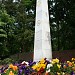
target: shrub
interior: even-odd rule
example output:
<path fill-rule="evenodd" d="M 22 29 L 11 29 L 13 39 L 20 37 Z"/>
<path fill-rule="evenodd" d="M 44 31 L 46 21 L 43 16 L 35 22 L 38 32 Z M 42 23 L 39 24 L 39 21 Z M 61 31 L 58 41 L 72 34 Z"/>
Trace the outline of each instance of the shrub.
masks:
<path fill-rule="evenodd" d="M 7 59 L 1 60 L 1 64 L 9 64 L 14 62 L 14 60 L 10 58 L 5 58 Z"/>

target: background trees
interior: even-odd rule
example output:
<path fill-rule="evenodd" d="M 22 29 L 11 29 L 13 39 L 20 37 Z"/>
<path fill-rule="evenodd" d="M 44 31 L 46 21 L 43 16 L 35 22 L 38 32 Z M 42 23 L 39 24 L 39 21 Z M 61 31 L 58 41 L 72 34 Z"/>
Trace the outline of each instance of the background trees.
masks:
<path fill-rule="evenodd" d="M 52 34 L 51 32 L 52 36 L 53 50 L 67 50 L 74 49 L 75 47 L 74 48 L 75 42 L 75 38 L 74 40 L 75 36 L 74 37 L 75 34 L 75 32 L 74 34 L 75 30 L 74 27 L 75 21 L 74 23 L 75 18 L 75 14 L 74 16 L 75 12 L 74 8 L 75 10 L 75 4 L 74 6 L 75 2 L 74 0 L 49 0 L 49 10 L 50 16 L 51 28 Z"/>
<path fill-rule="evenodd" d="M 33 51 L 34 39 L 35 20 L 36 2 L 36 0 L 14 0 L 16 1 L 12 0 L 3 0 L 1 1 L 0 2 L 0 52 L 1 58 L 7 55 L 8 56 L 16 53 L 23 52 L 28 52 Z M 52 45 L 53 51 L 56 50 L 66 50 L 75 49 L 75 28 L 74 30 L 75 24 L 74 26 L 75 22 L 75 1 L 73 0 L 48 0 L 49 11 L 50 17 L 49 15 L 50 20 L 51 34 Z"/>
<path fill-rule="evenodd" d="M 6 13 L 8 12 L 5 10 L 5 7 L 3 3 L 0 8 L 0 56 L 3 57 L 7 55 L 8 55 L 9 52 L 8 47 L 10 36 L 14 35 L 13 34 L 13 30 L 14 26 L 13 28 L 14 21 L 14 17 L 13 17 Z"/>

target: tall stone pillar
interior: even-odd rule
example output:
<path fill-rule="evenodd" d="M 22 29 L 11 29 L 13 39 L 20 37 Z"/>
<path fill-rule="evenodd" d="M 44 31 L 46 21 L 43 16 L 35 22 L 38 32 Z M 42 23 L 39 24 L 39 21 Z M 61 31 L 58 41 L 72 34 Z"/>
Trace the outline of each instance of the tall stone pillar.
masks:
<path fill-rule="evenodd" d="M 49 19 L 48 6 L 48 1 L 46 0 L 37 0 L 36 5 L 36 15 L 35 28 L 35 33 L 34 46 L 34 56 L 33 60 L 36 61 L 38 61 L 43 58 L 52 59 L 52 54 L 51 41 L 50 30 Z"/>

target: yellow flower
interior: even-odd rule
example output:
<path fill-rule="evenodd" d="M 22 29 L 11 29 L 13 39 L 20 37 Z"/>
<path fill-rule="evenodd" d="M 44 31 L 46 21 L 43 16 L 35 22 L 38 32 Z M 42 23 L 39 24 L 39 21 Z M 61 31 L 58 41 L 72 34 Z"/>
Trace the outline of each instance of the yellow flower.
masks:
<path fill-rule="evenodd" d="M 11 64 L 10 63 L 9 68 L 13 68 L 13 64 Z"/>
<path fill-rule="evenodd" d="M 13 75 L 15 74 L 11 71 L 10 70 L 9 75 Z"/>
<path fill-rule="evenodd" d="M 43 67 L 43 70 L 46 66 L 46 64 L 41 64 L 42 65 L 40 65 L 42 69 Z"/>
<path fill-rule="evenodd" d="M 39 71 L 41 69 L 40 65 L 39 68 L 38 66 L 36 70 Z"/>
<path fill-rule="evenodd" d="M 55 64 L 55 62 L 53 61 L 50 63 Z"/>
<path fill-rule="evenodd" d="M 64 71 L 63 73 L 62 71 L 62 75 L 65 75 Z"/>
<path fill-rule="evenodd" d="M 57 74 L 57 75 L 61 75 L 58 71 Z"/>
<path fill-rule="evenodd" d="M 75 63 L 74 66 L 75 68 Z"/>
<path fill-rule="evenodd" d="M 68 64 L 70 61 L 67 61 Z"/>
<path fill-rule="evenodd" d="M 70 59 L 73 60 L 74 60 L 74 58 Z"/>
<path fill-rule="evenodd" d="M 71 63 L 74 65 L 74 62 Z"/>
<path fill-rule="evenodd" d="M 52 61 L 52 64 L 59 63 L 59 59 L 55 58 L 57 59 L 53 59 Z"/>
<path fill-rule="evenodd" d="M 35 70 L 37 67 L 37 65 L 33 65 L 32 68 Z"/>
<path fill-rule="evenodd" d="M 6 69 L 5 68 L 4 73 L 6 73 L 8 69 Z"/>
<path fill-rule="evenodd" d="M 75 58 L 70 59 L 73 61 L 75 61 Z"/>
<path fill-rule="evenodd" d="M 55 61 L 57 63 L 59 63 L 59 59 L 56 58 Z"/>
<path fill-rule="evenodd" d="M 42 68 L 45 69 L 47 62 L 46 64 L 44 59 L 40 59 L 42 60 L 40 61 L 36 64 L 32 66 L 33 69 L 38 71 Z"/>
<path fill-rule="evenodd" d="M 42 64 L 40 63 L 45 63 L 45 59 L 43 59 L 45 58 L 41 59 L 39 63 Z"/>
<path fill-rule="evenodd" d="M 75 58 L 70 59 L 73 61 L 75 60 Z"/>
<path fill-rule="evenodd" d="M 57 66 L 60 70 L 61 65 L 57 64 Z"/>

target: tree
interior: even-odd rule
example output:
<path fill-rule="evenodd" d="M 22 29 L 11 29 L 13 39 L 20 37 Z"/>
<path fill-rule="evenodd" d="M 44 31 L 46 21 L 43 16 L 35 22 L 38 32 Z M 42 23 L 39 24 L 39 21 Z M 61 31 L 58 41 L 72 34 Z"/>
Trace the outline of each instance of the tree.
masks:
<path fill-rule="evenodd" d="M 7 46 L 8 42 L 9 36 L 12 32 L 13 33 L 11 26 L 12 28 L 11 24 L 12 26 L 14 22 L 14 19 L 11 15 L 11 18 L 9 14 L 7 14 L 7 11 L 5 9 L 3 4 L 1 4 L 0 11 L 0 48 L 1 52 L 0 50 L 0 56 L 3 57 L 7 55 L 8 55 L 9 51 L 8 46 L 7 48 L 8 44 Z"/>
<path fill-rule="evenodd" d="M 73 0 L 49 0 L 49 9 L 50 15 L 53 15 L 51 16 L 50 17 L 51 27 L 51 31 L 53 35 L 52 35 L 53 49 L 56 50 L 61 50 L 74 49 L 75 48 L 74 46 L 75 42 L 74 39 L 75 35 L 74 37 L 75 33 L 74 27 L 75 21 L 74 23 L 75 17 L 74 12 L 75 14 L 74 8 L 75 10 L 75 4 L 74 6 L 75 1 Z"/>
<path fill-rule="evenodd" d="M 8 14 L 10 14 L 10 15 L 15 17 L 16 22 L 15 23 L 16 29 L 14 31 L 15 36 L 16 35 L 15 39 L 18 39 L 14 42 L 17 42 L 16 45 L 17 48 L 14 49 L 18 49 L 19 53 L 21 50 L 21 52 L 26 51 L 26 52 L 31 51 L 33 50 L 34 36 L 34 30 L 35 18 L 34 14 L 35 16 L 35 5 L 34 7 L 35 3 L 35 0 L 29 1 L 31 0 L 22 0 L 15 2 L 14 2 L 10 0 L 11 1 L 7 0 L 9 1 L 4 2 L 6 10 L 7 10 Z"/>

